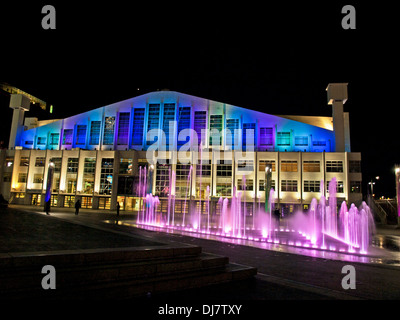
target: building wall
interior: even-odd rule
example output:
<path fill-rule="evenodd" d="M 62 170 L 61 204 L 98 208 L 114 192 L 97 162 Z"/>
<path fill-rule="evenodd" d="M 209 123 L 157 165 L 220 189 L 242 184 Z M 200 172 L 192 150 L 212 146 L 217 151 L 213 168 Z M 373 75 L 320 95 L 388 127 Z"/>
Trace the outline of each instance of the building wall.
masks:
<path fill-rule="evenodd" d="M 339 201 L 359 202 L 362 198 L 361 189 L 351 191 L 351 186 L 361 184 L 361 173 L 358 166 L 361 159 L 360 153 L 255 152 L 244 153 L 224 152 L 218 155 L 231 170 L 220 170 L 228 175 L 221 175 L 218 170 L 222 167 L 218 161 L 216 152 L 205 152 L 201 155 L 203 159 L 208 157 L 212 174 L 208 176 L 200 176 L 196 159 L 200 155 L 193 153 L 187 153 L 185 158 L 179 157 L 177 152 L 160 153 L 151 152 L 153 161 L 169 159 L 164 171 L 168 169 L 168 177 L 164 177 L 169 187 L 166 194 L 156 191 L 160 178 L 157 169 L 160 164 L 155 164 L 152 182 L 152 193 L 166 199 L 170 193 L 179 199 L 207 200 L 206 190 L 209 185 L 209 198 L 217 201 L 221 196 L 231 198 L 236 187 L 236 195 L 241 194 L 250 203 L 264 203 L 265 197 L 263 186 L 265 175 L 263 161 L 272 161 L 272 178 L 275 191 L 275 203 L 279 205 L 293 205 L 300 207 L 309 204 L 314 197 L 319 199 L 322 193 L 328 197 L 327 184 L 334 176 L 340 184 L 337 196 Z M 1 157 L 10 161 L 3 162 L 1 189 L 4 197 L 12 203 L 32 204 L 34 197 L 41 196 L 39 204 L 43 204 L 46 187 L 48 164 L 55 158 L 61 158 L 61 167 L 53 179 L 52 205 L 60 207 L 68 206 L 70 201 L 79 199 L 89 207 L 98 208 L 107 201 L 109 209 L 115 209 L 117 200 L 124 201 L 126 197 L 137 198 L 134 189 L 125 189 L 119 194 L 119 179 L 138 182 L 141 167 L 147 166 L 147 177 L 150 168 L 146 158 L 149 153 L 142 151 L 93 151 L 77 149 L 79 150 L 1 150 Z M 185 160 L 192 166 L 191 177 L 186 181 L 189 188 L 183 197 L 176 194 L 175 189 L 177 178 L 172 179 L 172 172 L 177 173 L 177 164 Z M 89 158 L 95 158 L 95 166 L 93 184 L 88 187 L 85 183 L 85 161 Z M 102 162 L 108 159 L 113 159 L 111 172 L 103 173 Z M 102 190 L 102 180 L 112 179 L 110 192 Z M 221 195 L 221 186 L 231 185 L 229 194 Z M 4 181 L 4 173 L 11 173 L 11 181 Z M 249 165 L 251 170 L 240 168 L 244 163 Z M 320 187 L 321 181 L 325 181 L 323 191 Z M 251 187 L 242 188 L 244 181 Z M 352 161 L 352 170 L 357 172 L 350 172 L 350 161 Z M 78 159 L 77 165 L 70 159 Z M 126 163 L 132 163 L 127 167 L 133 169 L 126 169 Z M 67 182 L 72 179 L 76 185 Z M 200 199 L 199 186 L 202 191 Z M 181 180 L 181 186 L 185 187 Z M 330 169 L 326 168 L 329 163 Z"/>

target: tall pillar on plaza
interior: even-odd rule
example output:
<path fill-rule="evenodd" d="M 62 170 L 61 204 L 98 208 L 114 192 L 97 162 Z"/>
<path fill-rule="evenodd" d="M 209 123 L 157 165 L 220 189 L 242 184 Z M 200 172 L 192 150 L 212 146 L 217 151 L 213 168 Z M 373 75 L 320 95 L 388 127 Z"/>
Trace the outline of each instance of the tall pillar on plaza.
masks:
<path fill-rule="evenodd" d="M 14 149 L 16 140 L 19 139 L 23 124 L 25 111 L 30 111 L 30 99 L 22 94 L 11 94 L 10 102 L 9 107 L 14 110 L 13 113 L 10 135 L 8 149 Z"/>
<path fill-rule="evenodd" d="M 343 106 L 346 102 L 348 98 L 348 94 L 347 89 L 348 83 L 330 83 L 326 89 L 328 101 L 328 105 L 332 105 L 333 128 L 335 135 L 335 152 L 345 152 L 345 128 L 344 117 Z"/>

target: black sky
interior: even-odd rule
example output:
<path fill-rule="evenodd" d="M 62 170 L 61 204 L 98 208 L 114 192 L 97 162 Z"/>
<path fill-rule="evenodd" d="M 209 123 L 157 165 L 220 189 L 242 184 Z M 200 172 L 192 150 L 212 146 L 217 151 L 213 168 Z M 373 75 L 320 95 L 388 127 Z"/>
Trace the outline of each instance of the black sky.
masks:
<path fill-rule="evenodd" d="M 371 3 L 352 1 L 289 2 L 285 0 L 273 5 L 268 2 L 183 2 L 148 2 L 144 3 L 115 1 L 107 3 L 89 2 L 84 3 L 32 1 L 28 4 L 18 1 L 1 5 L 0 81 L 5 81 L 54 105 L 53 117 L 60 118 L 116 102 L 151 91 L 164 88 L 273 114 L 288 114 L 331 115 L 331 108 L 326 103 L 326 85 L 331 82 L 349 82 L 349 99 L 344 108 L 350 113 L 352 151 L 362 152 L 364 193 L 367 189 L 366 183 L 378 174 L 381 178 L 375 189 L 378 195 L 394 196 L 394 164 L 400 162 L 397 129 L 399 111 L 395 97 L 398 86 L 398 62 L 396 10 L 390 2 Z M 56 30 L 43 30 L 41 9 L 46 4 L 52 4 L 56 9 Z M 356 30 L 342 30 L 342 6 L 352 4 L 356 9 Z M 8 141 L 10 114 L 7 95 L 0 95 L 0 102 L 4 117 L 0 140 Z"/>

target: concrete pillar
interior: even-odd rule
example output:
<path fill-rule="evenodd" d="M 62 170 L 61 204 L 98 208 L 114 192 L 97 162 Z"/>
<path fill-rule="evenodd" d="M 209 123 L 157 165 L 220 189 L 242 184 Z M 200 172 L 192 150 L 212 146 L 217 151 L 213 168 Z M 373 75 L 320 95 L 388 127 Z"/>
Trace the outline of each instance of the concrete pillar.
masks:
<path fill-rule="evenodd" d="M 24 115 L 25 111 L 30 111 L 30 99 L 22 94 L 11 94 L 10 102 L 9 107 L 14 110 L 13 113 L 12 123 L 10 133 L 9 143 L 8 148 L 13 150 L 16 144 L 16 140 L 19 144 L 20 136 L 20 132 L 21 134 L 24 119 Z"/>
<path fill-rule="evenodd" d="M 327 88 L 328 105 L 332 105 L 333 128 L 335 135 L 335 152 L 345 152 L 345 134 L 343 106 L 346 102 L 348 97 L 347 92 L 347 83 L 330 83 Z"/>

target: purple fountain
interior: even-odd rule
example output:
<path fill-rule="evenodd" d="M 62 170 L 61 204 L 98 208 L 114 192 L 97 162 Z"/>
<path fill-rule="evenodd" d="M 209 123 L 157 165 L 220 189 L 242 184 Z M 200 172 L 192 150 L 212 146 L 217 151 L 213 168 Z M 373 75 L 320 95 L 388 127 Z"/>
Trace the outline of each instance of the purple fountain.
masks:
<path fill-rule="evenodd" d="M 364 201 L 358 209 L 353 203 L 348 207 L 347 203 L 343 202 L 338 210 L 336 191 L 337 180 L 333 178 L 329 183 L 329 198 L 327 202 L 322 190 L 320 199 L 313 198 L 307 212 L 298 211 L 282 219 L 278 219 L 274 213 L 275 195 L 274 189 L 270 189 L 268 210 L 254 206 L 256 210 L 251 214 L 247 214 L 247 208 L 244 193 L 233 188 L 233 193 L 231 198 L 220 197 L 216 204 L 216 210 L 210 211 L 210 190 L 208 185 L 205 189 L 204 199 L 196 200 L 191 198 L 188 190 L 191 183 L 192 166 L 190 168 L 184 202 L 184 208 L 180 214 L 175 213 L 175 195 L 169 192 L 167 210 L 159 210 L 160 201 L 158 197 L 145 193 L 147 184 L 146 177 L 146 168 L 139 168 L 139 190 L 142 201 L 136 222 L 139 227 L 153 226 L 164 230 L 176 230 L 195 233 L 199 235 L 214 235 L 221 238 L 240 239 L 321 250 L 344 252 L 365 255 L 371 242 L 371 236 L 375 231 L 375 225 L 371 211 Z M 170 182 L 175 181 L 175 174 L 172 170 L 170 174 Z M 325 183 L 321 181 L 321 187 Z M 244 176 L 242 181 L 245 185 Z"/>

